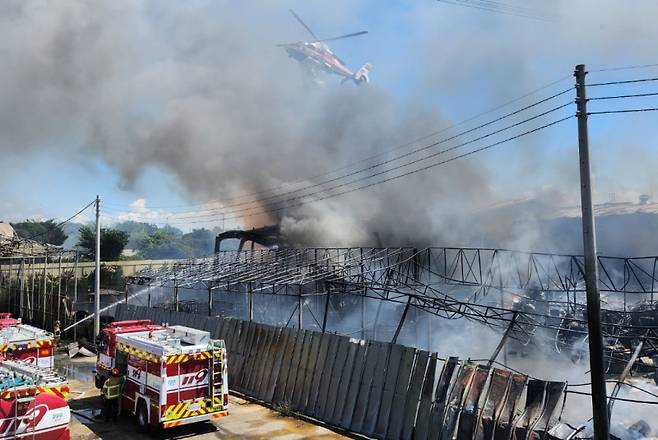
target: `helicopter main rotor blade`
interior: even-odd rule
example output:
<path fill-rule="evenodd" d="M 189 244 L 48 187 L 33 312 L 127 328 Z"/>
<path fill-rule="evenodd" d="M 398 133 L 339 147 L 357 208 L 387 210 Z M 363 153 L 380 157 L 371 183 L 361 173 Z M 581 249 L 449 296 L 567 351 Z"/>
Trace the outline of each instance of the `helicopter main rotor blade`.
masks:
<path fill-rule="evenodd" d="M 306 25 L 304 21 L 291 9 L 288 10 L 307 31 L 314 39 L 315 40 L 319 40 L 319 39 L 313 32 L 310 28 L 310 27 Z"/>
<path fill-rule="evenodd" d="M 333 41 L 348 38 L 354 37 L 366 34 L 369 32 L 367 31 L 359 31 L 361 32 L 352 33 L 340 36 L 328 38 L 323 39 L 314 41 L 312 42 L 320 42 Z"/>

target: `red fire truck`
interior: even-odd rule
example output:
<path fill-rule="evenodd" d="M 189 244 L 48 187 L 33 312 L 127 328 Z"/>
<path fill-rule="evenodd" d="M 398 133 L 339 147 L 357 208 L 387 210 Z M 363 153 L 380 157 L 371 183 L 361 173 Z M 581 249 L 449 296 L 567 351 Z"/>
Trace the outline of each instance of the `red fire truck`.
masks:
<path fill-rule="evenodd" d="M 12 360 L 0 361 L 0 439 L 51 440 L 70 440 L 69 424 L 70 420 L 70 410 L 65 399 L 68 395 L 69 389 L 66 379 L 49 369 L 40 368 L 22 361 Z"/>
<path fill-rule="evenodd" d="M 10 316 L 1 318 L 0 327 L 0 360 L 15 359 L 22 360 L 38 367 L 53 369 L 54 365 L 54 335 L 51 333 L 33 326 L 20 323 L 20 320 L 16 320 Z M 11 324 L 7 324 L 10 320 L 18 323 Z M 3 326 L 3 322 L 8 325 Z"/>
<path fill-rule="evenodd" d="M 114 322 L 104 328 L 99 337 L 99 350 L 95 383 L 99 389 L 110 374 L 112 368 L 117 368 L 126 379 L 121 399 L 121 410 L 135 413 L 141 431 L 147 431 L 152 427 L 168 428 L 185 424 L 207 421 L 228 415 L 228 383 L 225 346 L 223 340 L 211 340 L 209 332 L 181 326 L 157 326 L 147 320 Z"/>

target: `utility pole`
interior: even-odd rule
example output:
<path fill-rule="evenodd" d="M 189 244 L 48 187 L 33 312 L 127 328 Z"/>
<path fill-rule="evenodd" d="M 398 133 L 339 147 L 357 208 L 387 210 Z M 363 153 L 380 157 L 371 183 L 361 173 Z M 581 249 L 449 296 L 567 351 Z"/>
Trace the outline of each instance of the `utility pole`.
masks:
<path fill-rule="evenodd" d="M 600 295 L 598 287 L 598 265 L 596 247 L 596 239 L 590 178 L 591 172 L 588 138 L 588 126 L 587 101 L 585 79 L 586 74 L 585 66 L 581 64 L 576 66 L 574 75 L 576 79 L 576 96 L 579 142 L 580 172 L 582 219 L 587 305 L 588 339 L 590 360 L 594 437 L 598 440 L 609 440 L 609 421 L 607 415 L 605 373 L 603 359 L 603 339 L 601 326 L 600 305 Z"/>
<path fill-rule="evenodd" d="M 94 304 L 95 308 L 94 323 L 94 337 L 100 334 L 100 232 L 100 197 L 97 195 L 95 203 L 96 209 L 96 239 L 95 262 L 95 299 Z"/>

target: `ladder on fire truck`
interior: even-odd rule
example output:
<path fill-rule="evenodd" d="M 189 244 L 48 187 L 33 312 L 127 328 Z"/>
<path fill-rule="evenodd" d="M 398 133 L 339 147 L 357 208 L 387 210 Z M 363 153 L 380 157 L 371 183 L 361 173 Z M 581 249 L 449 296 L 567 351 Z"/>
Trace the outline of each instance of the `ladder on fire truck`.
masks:
<path fill-rule="evenodd" d="M 40 368 L 20 360 L 4 360 L 1 365 L 3 370 L 11 374 L 16 378 L 28 379 L 32 383 L 34 387 L 42 386 L 46 387 L 53 386 L 58 386 L 66 383 L 66 378 L 52 370 Z M 14 437 L 18 436 L 22 439 L 28 440 L 36 438 L 37 434 L 37 424 L 34 419 L 39 415 L 38 411 L 32 410 L 26 415 L 19 415 L 19 406 L 26 410 L 30 403 L 35 400 L 37 394 L 32 394 L 19 397 L 18 389 L 15 388 L 14 421 Z M 19 432 L 17 431 L 24 426 L 24 431 Z"/>
<path fill-rule="evenodd" d="M 21 365 L 21 363 L 10 361 L 6 361 L 2 363 L 3 371 L 0 375 L 0 381 L 4 385 L 6 381 L 12 383 L 8 389 L 3 387 L 3 391 L 9 391 L 13 396 L 14 401 L 13 408 L 13 421 L 8 429 L 13 430 L 13 438 L 19 437 L 25 439 L 36 438 L 36 426 L 35 419 L 37 416 L 37 411 L 31 411 L 26 415 L 21 415 L 27 412 L 27 408 L 35 399 L 35 394 L 31 393 L 25 395 L 21 395 L 26 386 L 31 387 L 36 387 L 38 378 L 34 373 L 37 373 L 36 369 L 28 365 Z M 19 432 L 23 427 L 23 431 Z"/>
<path fill-rule="evenodd" d="M 6 360 L 2 362 L 2 366 L 6 369 L 21 375 L 32 378 L 37 383 L 42 383 L 45 385 L 66 382 L 65 378 L 53 370 L 49 370 L 33 366 L 24 361 L 10 360 Z"/>
<path fill-rule="evenodd" d="M 36 438 L 36 426 L 35 419 L 38 414 L 36 411 L 32 411 L 26 416 L 18 417 L 18 404 L 28 406 L 35 398 L 35 396 L 28 396 L 30 397 L 16 398 L 14 408 L 15 414 L 14 437 L 20 434 L 22 439 L 32 439 Z M 21 421 L 25 424 L 25 431 L 18 433 L 18 428 L 24 424 Z M 19 419 L 22 419 L 20 422 Z"/>
<path fill-rule="evenodd" d="M 212 341 L 212 364 L 210 382 L 212 388 L 211 389 L 212 404 L 214 407 L 217 397 L 224 405 L 223 396 L 223 374 L 224 360 L 223 355 L 218 357 L 218 352 L 222 353 L 224 346 L 224 341 Z"/>

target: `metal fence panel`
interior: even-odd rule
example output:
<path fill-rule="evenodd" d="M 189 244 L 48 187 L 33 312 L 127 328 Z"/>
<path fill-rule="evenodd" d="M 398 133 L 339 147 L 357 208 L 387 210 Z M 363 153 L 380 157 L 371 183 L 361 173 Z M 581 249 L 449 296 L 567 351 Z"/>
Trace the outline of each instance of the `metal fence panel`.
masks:
<path fill-rule="evenodd" d="M 430 428 L 429 437 L 432 439 L 438 439 L 442 434 L 449 389 L 452 382 L 452 378 L 458 365 L 458 357 L 450 357 L 444 364 L 436 388 L 434 400 L 430 414 Z"/>
<path fill-rule="evenodd" d="M 284 393 L 289 372 L 290 369 L 292 353 L 297 339 L 298 333 L 295 329 L 285 329 L 287 336 L 286 344 L 284 348 L 283 357 L 281 361 L 280 367 L 276 381 L 276 386 L 273 403 L 283 403 L 286 396 Z"/>
<path fill-rule="evenodd" d="M 268 384 L 274 363 L 274 360 L 276 355 L 275 351 L 280 330 L 281 329 L 269 327 L 267 329 L 266 343 L 265 348 L 261 362 L 260 372 L 256 390 L 255 392 L 255 396 L 262 400 L 266 400 L 265 397 Z"/>
<path fill-rule="evenodd" d="M 284 392 L 287 401 L 291 404 L 294 404 L 292 399 L 299 369 L 299 365 L 301 357 L 301 353 L 303 349 L 304 339 L 306 335 L 304 331 L 296 329 L 295 331 L 297 334 L 296 341 L 290 356 L 290 364 Z"/>
<path fill-rule="evenodd" d="M 388 424 L 384 434 L 386 438 L 400 438 L 402 427 L 402 422 L 404 418 L 404 408 L 406 399 L 407 389 L 408 389 L 416 352 L 415 348 L 405 347 L 403 350 L 398 372 L 394 379 L 395 381 L 394 390 L 391 396 L 391 408 L 395 408 L 386 417 Z"/>
<path fill-rule="evenodd" d="M 392 344 L 385 344 L 379 347 L 377 359 L 373 369 L 367 373 L 371 374 L 375 373 L 370 385 L 370 390 L 367 409 L 364 420 L 362 430 L 366 434 L 371 436 L 374 432 L 376 427 L 381 398 L 383 391 L 386 374 L 389 355 L 392 348 Z"/>
<path fill-rule="evenodd" d="M 276 335 L 277 329 L 271 326 L 263 325 L 262 345 L 256 360 L 256 373 L 252 385 L 253 392 L 255 397 L 262 398 L 263 390 L 263 384 L 266 383 L 266 376 L 271 370 L 273 362 L 271 351 L 276 342 Z"/>
<path fill-rule="evenodd" d="M 525 387 L 528 378 L 526 376 L 518 374 L 512 374 L 507 391 L 500 415 L 497 417 L 494 434 L 494 440 L 509 440 L 512 428 L 512 423 L 517 405 Z"/>
<path fill-rule="evenodd" d="M 511 379 L 511 372 L 504 370 L 494 369 L 491 375 L 490 383 L 487 395 L 482 407 L 475 435 L 475 440 L 489 440 L 493 437 L 495 423 L 502 409 L 505 399 L 505 395 Z"/>
<path fill-rule="evenodd" d="M 333 335 L 329 335 L 329 344 L 327 353 L 327 357 L 322 369 L 322 374 L 320 380 L 320 386 L 315 411 L 315 416 L 320 418 L 324 416 L 326 410 L 330 383 L 331 383 L 333 367 L 337 356 L 338 348 L 340 337 L 332 334 Z"/>
<path fill-rule="evenodd" d="M 294 385 L 294 388 L 291 399 L 295 411 L 300 411 L 302 407 L 302 401 L 305 381 L 308 374 L 308 367 L 307 367 L 313 332 L 309 331 L 303 331 L 304 335 L 299 361 L 297 374 Z"/>
<path fill-rule="evenodd" d="M 253 392 L 252 385 L 258 365 L 258 359 L 262 350 L 263 339 L 264 337 L 264 330 L 262 325 L 256 324 L 249 327 L 253 336 L 247 342 L 248 346 L 245 358 L 245 363 L 243 380 L 242 385 L 244 391 L 250 394 Z"/>
<path fill-rule="evenodd" d="M 366 360 L 367 346 L 365 341 L 360 341 L 356 346 L 351 376 L 348 384 L 347 385 L 347 394 L 344 400 L 344 406 L 340 417 L 339 426 L 347 430 L 352 424 L 356 406 Z"/>
<path fill-rule="evenodd" d="M 315 407 L 316 407 L 320 390 L 320 385 L 322 378 L 322 374 L 325 363 L 326 363 L 328 350 L 330 339 L 330 335 L 326 334 L 322 334 L 320 338 L 319 350 L 315 367 L 306 408 L 305 413 L 315 417 Z"/>
<path fill-rule="evenodd" d="M 290 333 L 288 329 L 282 328 L 279 334 L 276 347 L 274 352 L 275 356 L 272 371 L 268 381 L 267 392 L 264 400 L 271 403 L 274 402 L 274 398 L 281 367 L 285 353 L 285 348 L 287 344 Z"/>
<path fill-rule="evenodd" d="M 386 367 L 385 378 L 379 400 L 379 408 L 376 420 L 374 434 L 380 437 L 384 437 L 388 426 L 392 406 L 396 383 L 404 351 L 404 347 L 396 344 L 392 344 L 390 350 Z"/>
<path fill-rule="evenodd" d="M 462 405 L 458 431 L 458 438 L 472 439 L 476 430 L 478 411 L 478 404 L 486 382 L 489 375 L 489 368 L 485 366 L 477 366 L 476 370 Z"/>
<path fill-rule="evenodd" d="M 401 429 L 393 432 L 389 431 L 389 435 L 396 435 L 404 439 L 411 439 L 414 425 L 416 421 L 416 417 L 422 395 L 422 388 L 426 373 L 429 355 L 428 351 L 417 351 L 408 388 L 401 397 L 405 399 Z"/>
<path fill-rule="evenodd" d="M 351 345 L 353 345 L 347 337 L 340 337 L 338 345 L 337 356 L 332 371 L 329 392 L 327 398 L 327 402 L 324 419 L 334 424 L 334 415 L 336 408 L 339 404 L 337 402 L 341 384 L 348 369 L 351 371 L 351 366 L 348 367 L 347 362 L 348 355 Z M 350 380 L 348 375 L 346 381 Z"/>

